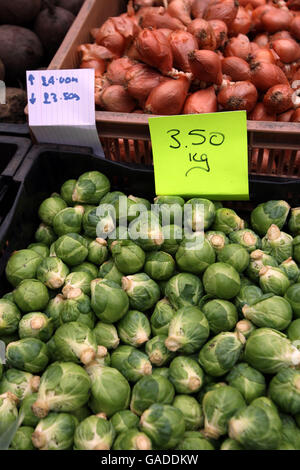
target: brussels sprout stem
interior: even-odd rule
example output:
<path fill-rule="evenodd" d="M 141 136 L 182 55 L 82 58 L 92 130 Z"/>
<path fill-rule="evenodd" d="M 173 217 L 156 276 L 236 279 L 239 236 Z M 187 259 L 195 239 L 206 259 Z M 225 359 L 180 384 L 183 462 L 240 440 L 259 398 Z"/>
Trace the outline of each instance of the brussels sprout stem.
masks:
<path fill-rule="evenodd" d="M 88 348 L 82 352 L 80 356 L 80 360 L 83 364 L 87 365 L 93 361 L 95 359 L 96 355 L 95 350 L 91 348 Z"/>
<path fill-rule="evenodd" d="M 135 442 L 135 446 L 137 450 L 150 450 L 151 448 L 151 444 L 149 439 L 145 436 L 143 436 L 139 435 L 138 437 L 137 435 Z"/>
<path fill-rule="evenodd" d="M 163 359 L 162 355 L 160 351 L 155 351 L 151 353 L 149 358 L 152 364 L 154 364 L 158 366 L 162 365 Z"/>
<path fill-rule="evenodd" d="M 198 390 L 201 385 L 201 380 L 197 377 L 190 377 L 188 382 L 188 386 L 191 391 L 195 391 Z"/>
<path fill-rule="evenodd" d="M 30 382 L 30 386 L 33 393 L 37 392 L 39 388 L 40 384 L 40 378 L 39 376 L 36 376 L 32 377 L 32 378 Z"/>
<path fill-rule="evenodd" d="M 268 230 L 267 232 L 267 236 L 270 241 L 273 241 L 279 238 L 281 234 L 280 229 L 274 224 L 272 224 Z"/>
<path fill-rule="evenodd" d="M 236 440 L 244 431 L 248 426 L 249 425 L 247 421 L 240 419 L 234 419 L 233 417 L 233 419 L 229 421 L 229 437 Z"/>
<path fill-rule="evenodd" d="M 98 444 L 94 447 L 94 450 L 110 450 L 110 448 L 107 443 L 103 442 L 102 442 Z"/>
<path fill-rule="evenodd" d="M 107 354 L 107 348 L 103 346 L 98 346 L 97 351 L 97 355 L 96 353 L 97 358 L 102 358 L 106 356 Z"/>
<path fill-rule="evenodd" d="M 256 240 L 255 236 L 250 232 L 245 232 L 243 236 L 243 240 L 245 243 L 246 244 L 250 246 L 255 244 Z"/>
<path fill-rule="evenodd" d="M 205 428 L 203 433 L 205 437 L 210 438 L 217 440 L 220 436 L 219 430 L 213 426 L 208 424 L 205 424 Z"/>
<path fill-rule="evenodd" d="M 214 248 L 219 249 L 223 248 L 225 245 L 224 238 L 219 235 L 213 235 L 211 239 L 211 243 Z"/>
<path fill-rule="evenodd" d="M 148 362 L 146 362 L 143 367 L 142 371 L 143 375 L 151 375 L 152 371 L 152 367 L 150 363 Z"/>
<path fill-rule="evenodd" d="M 34 318 L 30 321 L 30 325 L 31 329 L 36 330 L 40 330 L 45 324 L 45 319 L 42 317 L 37 317 L 39 318 Z"/>
<path fill-rule="evenodd" d="M 255 260 L 259 260 L 262 259 L 263 255 L 264 254 L 262 250 L 257 250 L 253 251 L 250 255 L 251 259 Z"/>
<path fill-rule="evenodd" d="M 137 331 L 136 338 L 136 345 L 139 346 L 143 344 L 148 341 L 149 338 L 147 334 L 146 334 L 144 330 L 140 330 L 142 331 Z"/>
<path fill-rule="evenodd" d="M 41 449 L 46 446 L 46 442 L 47 443 L 45 435 L 42 432 L 36 431 L 32 434 L 32 440 L 33 444 L 36 448 Z"/>
<path fill-rule="evenodd" d="M 48 405 L 45 401 L 41 400 L 37 400 L 32 406 L 32 410 L 35 415 L 36 416 L 41 419 L 46 417 L 48 414 L 50 410 Z"/>
<path fill-rule="evenodd" d="M 107 415 L 103 412 L 101 412 L 95 415 L 99 418 L 101 418 L 107 420 Z"/>
<path fill-rule="evenodd" d="M 181 344 L 179 343 L 178 342 L 175 337 L 169 336 L 165 341 L 165 345 L 167 348 L 169 350 L 173 352 L 177 351 L 180 348 Z"/>
<path fill-rule="evenodd" d="M 81 289 L 79 288 L 74 288 L 69 286 L 65 286 L 65 289 L 64 287 L 63 292 L 64 292 L 66 288 L 66 294 L 64 293 L 65 294 L 67 299 L 75 299 L 81 295 L 82 293 Z"/>

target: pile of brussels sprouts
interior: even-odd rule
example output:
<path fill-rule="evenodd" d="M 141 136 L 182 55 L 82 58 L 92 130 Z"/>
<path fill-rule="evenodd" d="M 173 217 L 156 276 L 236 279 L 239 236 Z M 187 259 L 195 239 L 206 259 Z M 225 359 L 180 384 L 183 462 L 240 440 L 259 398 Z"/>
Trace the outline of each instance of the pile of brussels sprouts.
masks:
<path fill-rule="evenodd" d="M 163 449 L 198 450 L 267 450 L 300 449 L 300 208 L 291 209 L 285 201 L 271 201 L 257 205 L 247 222 L 220 203 L 198 198 L 185 201 L 179 197 L 157 197 L 158 213 L 154 218 L 147 200 L 128 195 L 128 230 L 118 227 L 121 191 L 110 191 L 110 183 L 105 175 L 93 170 L 65 183 L 59 191 L 43 201 L 39 208 L 40 225 L 35 234 L 35 242 L 11 255 L 6 268 L 6 276 L 13 289 L 0 300 L 0 340 L 6 344 L 6 361 L 0 368 L 0 442 L 10 429 L 19 426 L 10 444 L 10 449 L 140 450 Z M 201 216 L 205 233 L 195 231 L 191 237 L 182 239 L 182 227 L 173 223 L 185 204 L 191 206 L 191 229 Z M 98 213 L 105 203 L 114 206 L 117 216 L 117 225 L 109 210 Z M 162 216 L 170 216 L 170 225 L 162 226 Z M 132 214 L 140 202 L 147 210 Z M 204 210 L 198 211 L 199 203 Z"/>

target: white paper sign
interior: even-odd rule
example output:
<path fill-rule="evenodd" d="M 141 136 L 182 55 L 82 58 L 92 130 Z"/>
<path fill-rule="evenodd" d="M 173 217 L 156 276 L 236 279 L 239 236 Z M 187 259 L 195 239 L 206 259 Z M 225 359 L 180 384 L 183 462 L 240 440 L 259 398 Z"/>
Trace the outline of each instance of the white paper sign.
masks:
<path fill-rule="evenodd" d="M 37 140 L 41 143 L 52 143 L 93 147 L 94 154 L 104 157 L 104 153 L 98 135 L 95 122 L 95 108 L 94 95 L 95 77 L 93 69 L 73 69 L 71 70 L 57 70 L 27 71 L 27 84 L 29 119 L 29 124 Z"/>

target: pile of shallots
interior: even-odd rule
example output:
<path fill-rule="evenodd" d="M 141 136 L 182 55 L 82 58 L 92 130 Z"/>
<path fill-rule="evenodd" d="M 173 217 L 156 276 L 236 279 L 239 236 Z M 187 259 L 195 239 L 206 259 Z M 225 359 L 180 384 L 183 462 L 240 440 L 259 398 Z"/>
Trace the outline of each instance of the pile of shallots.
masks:
<path fill-rule="evenodd" d="M 205 113 L 220 111 L 246 110 L 250 119 L 262 121 L 300 122 L 300 97 L 296 96 L 300 85 L 300 0 L 204 0 L 131 0 L 128 4 L 127 12 L 117 17 L 110 17 L 100 28 L 91 31 L 95 43 L 80 45 L 81 68 L 94 68 L 96 77 L 95 101 L 97 106 L 106 111 L 132 113 L 148 113 L 166 115 Z"/>

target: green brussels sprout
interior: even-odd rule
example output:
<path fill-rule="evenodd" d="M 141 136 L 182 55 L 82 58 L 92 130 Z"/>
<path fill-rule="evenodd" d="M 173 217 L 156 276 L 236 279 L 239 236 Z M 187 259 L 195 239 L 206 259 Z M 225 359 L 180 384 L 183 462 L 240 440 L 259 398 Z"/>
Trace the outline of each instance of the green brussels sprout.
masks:
<path fill-rule="evenodd" d="M 46 245 L 48 248 L 53 243 L 54 243 L 57 238 L 55 233 L 53 229 L 49 226 L 42 223 L 41 223 L 35 233 L 34 237 L 37 243 L 42 243 Z"/>
<path fill-rule="evenodd" d="M 156 449 L 165 449 L 163 450 L 174 448 L 183 438 L 185 430 L 185 423 L 183 415 L 180 410 L 173 406 L 159 403 L 156 403 L 152 405 L 142 414 L 140 422 L 140 429 L 151 439 Z"/>
<path fill-rule="evenodd" d="M 195 431 L 203 426 L 203 413 L 201 407 L 195 398 L 188 395 L 177 395 L 174 400 L 172 406 L 173 406 L 181 411 L 183 415 L 185 423 L 185 429 L 188 431 Z"/>
<path fill-rule="evenodd" d="M 71 362 L 55 362 L 48 367 L 42 376 L 36 402 L 32 406 L 33 413 L 40 418 L 46 417 L 50 411 L 68 413 L 76 410 L 87 403 L 91 386 L 91 381 L 86 371 L 80 366 Z"/>
<path fill-rule="evenodd" d="M 52 256 L 56 257 L 55 246 L 55 242 L 51 244 L 49 248 L 49 254 L 50 258 Z"/>
<path fill-rule="evenodd" d="M 88 242 L 80 235 L 76 233 L 69 233 L 58 238 L 54 245 L 56 254 L 56 256 L 62 259 L 67 265 L 71 266 L 75 266 L 83 262 L 86 258 L 88 254 Z"/>
<path fill-rule="evenodd" d="M 122 282 L 123 274 L 118 270 L 113 260 L 111 258 L 111 260 L 104 262 L 100 267 L 98 275 L 101 278 L 113 281 L 121 286 Z"/>
<path fill-rule="evenodd" d="M 228 438 L 224 440 L 220 447 L 220 450 L 227 450 L 231 451 L 236 450 L 244 450 L 243 448 L 236 440 Z"/>
<path fill-rule="evenodd" d="M 105 279 L 96 279 L 91 282 L 91 304 L 95 313 L 100 320 L 107 323 L 113 323 L 121 319 L 127 312 L 129 308 L 129 301 L 126 294 L 119 285 L 112 281 Z"/>
<path fill-rule="evenodd" d="M 296 318 L 300 318 L 300 283 L 297 283 L 289 287 L 285 293 L 284 297 L 290 304 L 292 308 L 294 315 Z"/>
<path fill-rule="evenodd" d="M 101 199 L 110 191 L 110 183 L 107 177 L 103 174 L 97 171 L 91 171 L 85 173 L 80 176 L 76 183 L 72 196 L 72 201 L 88 204 L 99 204 Z"/>
<path fill-rule="evenodd" d="M 35 403 L 37 399 L 38 393 L 33 393 L 29 395 L 28 395 L 22 400 L 19 412 L 21 414 L 19 415 L 23 417 L 22 425 L 27 426 L 35 428 L 39 421 L 39 419 L 33 412 L 31 406 Z"/>
<path fill-rule="evenodd" d="M 213 446 L 208 439 L 204 439 L 206 438 L 199 432 L 191 431 L 189 431 L 184 434 L 183 438 L 179 443 L 176 448 L 176 450 L 215 450 Z"/>
<path fill-rule="evenodd" d="M 185 238 L 181 243 L 176 253 L 176 262 L 180 270 L 186 272 L 190 272 L 196 274 L 200 274 L 205 271 L 207 267 L 215 262 L 215 252 L 211 245 L 204 237 L 203 233 L 198 232 L 194 234 L 191 238 Z"/>
<path fill-rule="evenodd" d="M 46 315 L 40 312 L 33 312 L 23 316 L 19 324 L 19 335 L 20 339 L 26 338 L 30 338 L 30 337 L 39 339 L 45 342 L 49 340 L 53 333 L 54 329 L 53 320 Z"/>
<path fill-rule="evenodd" d="M 262 249 L 267 253 L 274 257 L 278 263 L 281 263 L 287 259 L 293 256 L 293 237 L 287 233 L 281 232 L 277 225 L 271 225 L 262 241 Z"/>
<path fill-rule="evenodd" d="M 292 446 L 291 450 L 300 450 L 300 430 L 297 425 L 293 417 L 286 415 L 280 413 L 280 417 L 282 422 L 282 436 L 281 440 L 280 445 L 277 450 L 284 450 L 283 446 Z"/>
<path fill-rule="evenodd" d="M 2 435 L 15 424 L 18 417 L 18 413 L 17 406 L 18 400 L 16 396 L 10 392 L 5 393 L 0 395 L 0 436 Z"/>
<path fill-rule="evenodd" d="M 44 284 L 38 280 L 34 279 L 24 279 L 18 286 L 14 291 L 14 300 L 18 307 L 24 312 L 42 311 L 47 305 L 49 301 L 49 296 L 48 291 Z"/>
<path fill-rule="evenodd" d="M 174 386 L 177 393 L 182 394 L 193 394 L 199 391 L 202 386 L 203 386 L 204 374 L 199 364 L 195 360 L 190 357 L 184 356 L 179 356 L 173 359 L 169 367 L 169 371 L 168 375 L 169 379 Z"/>
<path fill-rule="evenodd" d="M 212 230 L 216 231 L 220 231 L 227 235 L 234 231 L 237 231 L 243 229 L 245 224 L 243 220 L 236 214 L 234 210 L 227 208 L 219 208 L 216 212 L 215 217 L 214 224 L 213 222 Z"/>
<path fill-rule="evenodd" d="M 111 448 L 116 434 L 112 423 L 105 419 L 100 415 L 96 415 L 90 416 L 83 420 L 77 427 L 75 431 L 74 438 L 74 450 L 109 450 Z"/>
<path fill-rule="evenodd" d="M 150 278 L 147 274 L 143 273 L 136 274 L 122 278 L 122 286 L 124 291 L 127 295 L 129 299 L 130 308 L 138 310 L 143 312 L 148 310 L 156 304 L 160 297 L 160 290 L 158 284 Z"/>
<path fill-rule="evenodd" d="M 90 275 L 92 279 L 95 279 L 97 277 L 98 273 L 98 268 L 93 263 L 87 262 L 86 261 L 72 268 L 72 272 L 84 272 Z"/>
<path fill-rule="evenodd" d="M 15 304 L 12 301 L 4 299 L 0 299 L 0 335 L 9 335 L 17 331 L 19 322 L 21 318 L 21 313 Z"/>
<path fill-rule="evenodd" d="M 80 233 L 81 229 L 82 220 L 84 212 L 84 207 L 79 205 L 74 207 L 68 207 L 62 210 L 56 214 L 53 220 L 53 228 L 56 234 L 60 236 L 70 233 Z"/>
<path fill-rule="evenodd" d="M 279 267 L 285 274 L 288 278 L 291 284 L 296 283 L 298 279 L 300 274 L 300 270 L 296 262 L 295 262 L 291 257 L 281 263 Z"/>
<path fill-rule="evenodd" d="M 65 201 L 60 197 L 53 196 L 46 199 L 41 203 L 40 208 L 39 206 L 38 214 L 40 218 L 44 224 L 51 225 L 53 224 L 53 221 L 56 215 L 57 214 L 64 209 L 68 207 Z"/>
<path fill-rule="evenodd" d="M 79 423 L 91 415 L 91 411 L 89 410 L 88 406 L 85 405 L 70 413 L 77 419 L 77 420 Z"/>
<path fill-rule="evenodd" d="M 112 205 L 118 201 L 120 197 L 124 197 L 125 195 L 123 192 L 119 191 L 114 191 L 106 193 L 102 198 L 101 197 L 100 204 L 112 204 Z"/>
<path fill-rule="evenodd" d="M 183 231 L 181 226 L 170 224 L 172 225 L 163 225 L 162 227 L 163 241 L 164 239 L 162 246 L 161 244 L 161 248 L 163 251 L 172 255 L 175 255 L 178 249 L 182 239 L 182 235 Z"/>
<path fill-rule="evenodd" d="M 91 364 L 86 369 L 91 379 L 92 384 L 91 391 L 91 397 L 89 405 L 95 415 L 97 413 L 104 412 L 109 418 L 117 412 L 128 408 L 130 400 L 131 389 L 128 382 L 122 374 L 117 369 L 110 367 L 105 367 L 95 364 Z"/>
<path fill-rule="evenodd" d="M 236 332 L 241 335 L 243 335 L 247 340 L 249 337 L 256 328 L 256 327 L 253 323 L 248 320 L 244 319 L 245 320 L 240 320 L 236 325 L 235 332 Z"/>
<path fill-rule="evenodd" d="M 141 378 L 146 375 L 151 375 L 152 371 L 152 367 L 147 355 L 139 350 L 131 346 L 122 345 L 117 348 L 112 354 L 111 359 L 111 366 L 116 369 L 119 370 L 126 379 L 131 382 L 137 382 Z"/>
<path fill-rule="evenodd" d="M 55 257 L 46 257 L 39 266 L 37 270 L 37 279 L 47 286 L 48 288 L 53 289 L 58 289 L 63 286 L 66 278 L 69 273 L 69 269 L 59 258 Z"/>
<path fill-rule="evenodd" d="M 3 296 L 2 299 L 7 300 L 8 300 L 13 303 L 14 303 L 13 291 L 12 291 L 8 293 Z"/>
<path fill-rule="evenodd" d="M 140 379 L 134 386 L 132 390 L 131 402 L 130 403 L 130 408 L 132 412 L 139 416 L 141 416 L 143 412 L 153 404 L 157 403 L 166 404 L 170 404 L 174 401 L 175 392 L 174 388 L 171 382 L 166 378 L 162 376 L 158 375 L 152 375 L 150 376 L 146 376 Z"/>
<path fill-rule="evenodd" d="M 129 410 L 123 410 L 118 412 L 113 415 L 110 421 L 117 434 L 121 434 L 121 433 L 129 431 L 130 429 L 138 427 L 139 420 L 138 416 L 131 411 Z"/>
<path fill-rule="evenodd" d="M 77 272 L 72 272 L 66 277 L 65 282 L 65 287 L 69 288 L 80 289 L 84 294 L 89 295 L 90 295 L 91 291 L 91 289 L 90 285 L 93 278 L 90 273 L 84 272 L 79 272 L 75 271 Z"/>
<path fill-rule="evenodd" d="M 138 217 L 131 221 L 128 227 L 128 232 L 130 239 L 140 246 L 143 250 L 147 252 L 156 250 L 160 248 L 164 241 L 163 237 L 162 228 L 159 222 L 159 218 L 152 211 L 148 211 L 140 214 Z"/>
<path fill-rule="evenodd" d="M 289 220 L 288 225 L 289 231 L 295 236 L 300 235 L 300 207 L 296 207 L 298 208 L 292 208 L 291 211 Z"/>
<path fill-rule="evenodd" d="M 179 273 L 171 278 L 166 285 L 165 294 L 174 309 L 179 309 L 186 306 L 196 306 L 199 304 L 200 300 L 203 295 L 203 288 L 201 280 L 195 275 L 188 273 Z"/>
<path fill-rule="evenodd" d="M 62 294 L 57 294 L 54 298 L 50 299 L 50 300 L 45 310 L 45 313 L 50 320 L 51 318 L 54 329 L 57 329 L 62 323 L 61 318 L 61 314 L 64 304 L 64 298 Z"/>
<path fill-rule="evenodd" d="M 25 398 L 38 390 L 40 381 L 40 376 L 34 376 L 30 373 L 15 369 L 12 368 L 7 370 L 4 374 L 0 382 L 0 394 L 10 392 L 13 394 L 21 401 Z"/>
<path fill-rule="evenodd" d="M 67 180 L 61 187 L 60 194 L 62 198 L 69 206 L 74 204 L 74 202 L 72 198 L 72 195 L 76 185 L 76 180 L 74 179 L 69 179 L 71 180 Z"/>
<path fill-rule="evenodd" d="M 172 256 L 168 253 L 161 251 L 157 252 L 152 252 L 147 255 L 144 270 L 147 275 L 154 280 L 158 281 L 167 280 L 174 274 L 175 268 L 175 262 Z"/>
<path fill-rule="evenodd" d="M 235 298 L 235 305 L 239 313 L 242 314 L 242 310 L 245 305 L 251 305 L 256 302 L 259 301 L 263 294 L 262 290 L 257 286 L 253 285 L 243 285 L 245 286 L 241 286 L 241 288 L 238 294 Z"/>
<path fill-rule="evenodd" d="M 202 308 L 204 314 L 208 321 L 210 331 L 214 334 L 217 334 L 223 331 L 228 331 L 232 330 L 235 326 L 238 320 L 238 313 L 236 308 L 233 303 L 225 300 L 216 299 L 206 302 Z"/>
<path fill-rule="evenodd" d="M 300 235 L 299 235 L 295 237 L 293 241 L 293 257 L 295 261 L 299 264 L 300 262 Z"/>
<path fill-rule="evenodd" d="M 35 449 L 32 443 L 32 435 L 34 431 L 34 428 L 26 426 L 21 426 L 16 432 L 10 446 L 11 451 L 12 450 L 33 450 Z"/>
<path fill-rule="evenodd" d="M 246 343 L 244 355 L 246 361 L 253 367 L 263 373 L 268 374 L 276 374 L 281 369 L 300 364 L 300 352 L 287 338 L 284 334 L 276 330 L 269 328 L 258 328 L 251 334 Z"/>
<path fill-rule="evenodd" d="M 188 215 L 188 225 L 193 231 L 197 231 L 206 230 L 211 226 L 214 221 L 216 213 L 216 210 L 213 202 L 207 199 L 199 198 L 192 198 L 186 202 L 185 208 L 192 210 Z M 190 204 L 191 208 L 188 208 Z"/>
<path fill-rule="evenodd" d="M 254 230 L 260 235 L 265 235 L 268 230 L 272 224 L 276 224 L 280 229 L 284 226 L 290 209 L 290 205 L 286 201 L 280 200 L 273 200 L 260 204 L 251 212 L 251 224 Z"/>
<path fill-rule="evenodd" d="M 241 284 L 239 275 L 235 268 L 230 265 L 226 263 L 219 262 L 211 265 L 207 268 L 203 276 L 203 282 L 205 291 L 209 294 L 216 297 L 223 299 L 228 300 L 236 296 L 239 292 Z"/>
<path fill-rule="evenodd" d="M 230 239 L 232 243 L 236 243 L 241 245 L 242 246 L 250 253 L 257 249 L 261 248 L 261 240 L 259 236 L 253 231 L 250 229 L 245 229 L 241 230 L 235 231 L 229 234 L 229 239 Z"/>
<path fill-rule="evenodd" d="M 130 346 L 139 347 L 149 340 L 151 333 L 151 329 L 149 321 L 145 314 L 136 310 L 129 310 L 123 318 L 118 322 L 117 326 L 118 334 L 122 342 Z"/>
<path fill-rule="evenodd" d="M 218 252 L 217 258 L 219 262 L 227 263 L 235 268 L 238 273 L 242 273 L 248 266 L 250 261 L 250 257 L 248 251 L 242 246 L 238 244 L 233 243 L 231 244 L 225 245 L 223 249 Z"/>
<path fill-rule="evenodd" d="M 106 240 L 105 240 L 101 238 L 96 238 L 95 240 L 91 241 L 88 247 L 88 255 L 87 259 L 92 263 L 93 263 L 98 266 L 102 265 L 104 261 L 106 261 L 108 257 L 108 253 L 107 244 Z"/>
<path fill-rule="evenodd" d="M 128 196 L 128 199 L 125 195 L 118 198 L 114 201 L 112 205 L 114 206 L 116 212 L 116 216 L 118 220 L 125 220 L 130 222 L 143 213 L 151 209 L 151 204 L 147 199 L 136 197 L 132 195 Z"/>
<path fill-rule="evenodd" d="M 208 341 L 201 350 L 199 354 L 199 363 L 204 369 L 206 373 L 214 377 L 221 376 L 230 371 L 240 358 L 245 340 L 243 336 L 238 333 L 222 332 Z"/>
<path fill-rule="evenodd" d="M 152 450 L 152 445 L 151 441 L 148 436 L 144 433 L 135 428 L 134 428 L 124 431 L 118 435 L 113 445 L 113 450 Z"/>
<path fill-rule="evenodd" d="M 107 233 L 110 233 L 115 227 L 115 223 L 111 215 L 111 211 L 105 212 L 103 216 L 98 215 L 99 213 L 97 206 L 86 206 L 84 214 L 82 220 L 82 224 L 85 235 L 94 239 L 97 237 L 97 226 L 99 222 L 104 221 L 104 225 L 106 224 Z"/>
<path fill-rule="evenodd" d="M 42 450 L 67 450 L 72 448 L 77 421 L 73 415 L 65 413 L 59 413 L 51 412 L 48 416 L 40 420 L 32 435 L 32 442 L 35 448 Z"/>
<path fill-rule="evenodd" d="M 98 350 L 96 338 L 92 330 L 84 324 L 79 322 L 68 322 L 59 327 L 54 334 L 54 342 L 56 346 L 58 354 L 66 361 L 71 361 L 77 363 L 89 364 L 91 362 L 95 360 Z"/>
<path fill-rule="evenodd" d="M 291 414 L 296 414 L 300 412 L 300 372 L 291 368 L 286 368 L 279 371 L 276 376 L 273 377 L 270 383 L 268 392 L 270 397 L 276 405 L 278 405 L 283 412 Z"/>
<path fill-rule="evenodd" d="M 42 243 L 33 243 L 29 245 L 28 245 L 27 249 L 33 250 L 43 258 L 45 258 L 49 256 L 49 252 L 50 252 L 49 248 L 46 244 Z"/>
<path fill-rule="evenodd" d="M 15 288 L 20 284 L 22 280 L 27 279 L 32 279 L 36 277 L 37 269 L 43 258 L 39 254 L 32 250 L 27 249 L 25 250 L 20 250 L 13 253 L 9 259 L 5 269 L 7 279 Z"/>
<path fill-rule="evenodd" d="M 217 253 L 221 250 L 228 244 L 229 244 L 229 240 L 228 238 L 223 232 L 219 231 L 209 231 L 205 233 L 205 238 L 208 240 L 212 247 L 215 251 Z"/>
<path fill-rule="evenodd" d="M 66 287 L 65 285 L 63 292 L 65 299 L 60 315 L 62 323 L 75 322 L 79 322 L 87 326 L 92 329 L 95 323 L 95 316 L 91 308 L 90 298 L 86 295 L 78 288 Z"/>
<path fill-rule="evenodd" d="M 226 375 L 226 380 L 230 386 L 236 388 L 241 393 L 245 400 L 248 405 L 255 399 L 261 396 L 265 395 L 266 389 L 266 384 L 264 376 L 257 370 L 251 367 L 246 363 L 239 363 L 233 367 L 231 371 Z"/>
<path fill-rule="evenodd" d="M 103 346 L 107 348 L 108 349 L 116 349 L 118 346 L 120 341 L 116 327 L 114 325 L 105 323 L 99 321 L 96 325 L 93 331 L 95 335 L 97 343 L 99 346 Z"/>
<path fill-rule="evenodd" d="M 258 450 L 276 450 L 280 442 L 281 436 L 282 424 L 276 408 L 272 401 L 265 397 L 259 397 L 252 402 L 249 406 L 240 410 L 229 422 L 229 437 L 235 440 L 242 445 L 245 449 Z"/>
<path fill-rule="evenodd" d="M 185 354 L 192 354 L 199 350 L 209 336 L 209 324 L 205 316 L 201 310 L 195 307 L 183 307 L 177 311 L 170 322 L 168 334 L 168 337 L 165 342 L 166 347 L 172 352 L 179 351 Z"/>
<path fill-rule="evenodd" d="M 159 196 L 154 199 L 154 204 L 159 206 L 159 212 L 160 218 L 162 222 L 162 226 L 166 226 L 166 225 L 178 223 L 178 224 L 182 224 L 183 215 L 184 199 L 178 196 Z"/>
<path fill-rule="evenodd" d="M 113 241 L 110 247 L 115 265 L 119 271 L 125 274 L 133 274 L 139 272 L 143 268 L 145 261 L 145 254 L 143 250 L 135 243 L 130 240 Z"/>
<path fill-rule="evenodd" d="M 204 396 L 202 403 L 204 418 L 204 434 L 206 438 L 219 439 L 219 437 L 227 434 L 229 420 L 240 410 L 246 407 L 246 404 L 242 395 L 237 389 L 230 386 L 224 385 L 207 392 Z"/>
<path fill-rule="evenodd" d="M 170 322 L 173 317 L 175 313 L 169 302 L 167 298 L 164 298 L 157 302 L 154 310 L 152 315 L 150 319 L 151 327 L 153 335 L 168 335 L 169 326 Z"/>
<path fill-rule="evenodd" d="M 49 361 L 48 352 L 46 344 L 40 340 L 36 338 L 25 338 L 18 341 L 12 342 L 7 346 L 6 351 L 6 358 L 9 366 L 18 369 L 35 374 L 43 371 L 46 367 Z"/>
<path fill-rule="evenodd" d="M 150 340 L 146 342 L 145 350 L 152 364 L 156 365 L 158 367 L 165 365 L 174 357 L 174 353 L 167 349 L 165 343 L 167 339 L 167 336 L 161 335 L 157 335 Z"/>
<path fill-rule="evenodd" d="M 297 319 L 293 321 L 292 321 L 287 330 L 287 335 L 290 341 L 292 341 L 292 342 L 300 340 L 300 318 Z"/>
<path fill-rule="evenodd" d="M 264 327 L 273 328 L 277 330 L 282 331 L 288 327 L 292 320 L 292 310 L 287 300 L 277 295 L 269 295 L 267 294 L 251 304 L 250 306 L 246 305 L 242 309 L 244 317 L 252 322 L 259 327 Z"/>
<path fill-rule="evenodd" d="M 245 272 L 245 273 L 253 282 L 257 282 L 259 279 L 259 273 L 261 269 L 265 266 L 269 266 L 278 267 L 278 264 L 275 258 L 266 253 L 265 253 L 261 250 L 254 250 L 250 255 L 250 260 L 249 265 Z"/>

